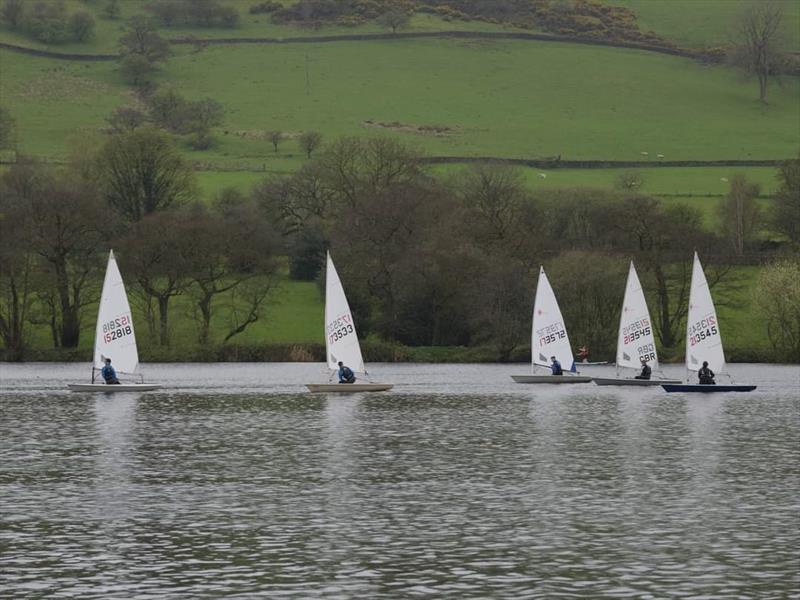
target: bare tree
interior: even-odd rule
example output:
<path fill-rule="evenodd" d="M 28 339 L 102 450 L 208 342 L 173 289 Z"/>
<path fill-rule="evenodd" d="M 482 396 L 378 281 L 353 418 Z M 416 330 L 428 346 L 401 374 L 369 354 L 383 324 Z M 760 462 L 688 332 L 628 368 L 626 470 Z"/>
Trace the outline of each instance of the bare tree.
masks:
<path fill-rule="evenodd" d="M 136 108 L 123 106 L 115 109 L 110 116 L 106 118 L 111 132 L 117 134 L 136 129 L 144 124 L 146 116 Z"/>
<path fill-rule="evenodd" d="M 311 158 L 312 154 L 319 146 L 321 144 L 322 136 L 318 131 L 306 131 L 299 137 L 298 141 L 301 148 L 306 153 L 308 158 Z"/>
<path fill-rule="evenodd" d="M 200 330 L 198 340 L 202 345 L 208 343 L 212 318 L 217 298 L 224 297 L 238 288 L 249 288 L 243 294 L 248 306 L 247 317 L 232 327 L 238 334 L 258 319 L 259 310 L 266 295 L 258 292 L 271 289 L 271 278 L 277 267 L 274 259 L 275 237 L 265 218 L 254 202 L 227 193 L 218 200 L 211 212 L 199 206 L 187 221 L 185 229 L 188 273 L 193 284 L 189 291 L 199 312 Z M 258 281 L 265 285 L 254 285 Z"/>
<path fill-rule="evenodd" d="M 391 28 L 392 32 L 395 34 L 398 28 L 402 28 L 407 26 L 410 20 L 410 14 L 408 11 L 399 9 L 392 9 L 379 16 L 376 20 L 377 23 L 382 26 Z"/>
<path fill-rule="evenodd" d="M 781 25 L 783 14 L 783 9 L 780 3 L 774 0 L 755 0 L 748 5 L 738 19 L 735 30 L 736 48 L 732 57 L 733 62 L 747 74 L 757 78 L 759 86 L 759 101 L 767 103 L 767 90 L 769 78 L 777 75 L 782 60 L 781 43 Z"/>
<path fill-rule="evenodd" d="M 0 12 L 0 17 L 10 29 L 14 30 L 22 25 L 24 18 L 25 7 L 23 3 L 25 0 L 6 0 Z"/>
<path fill-rule="evenodd" d="M 107 0 L 105 5 L 102 10 L 103 16 L 108 19 L 115 20 L 119 18 L 121 11 L 119 3 L 119 0 Z"/>
<path fill-rule="evenodd" d="M 775 195 L 772 223 L 775 229 L 786 236 L 791 244 L 800 248 L 800 157 L 785 161 L 780 167 L 777 176 L 781 184 Z"/>
<path fill-rule="evenodd" d="M 163 346 L 168 346 L 170 338 L 169 317 L 170 302 L 173 297 L 183 294 L 189 284 L 187 273 L 186 245 L 192 241 L 186 234 L 186 215 L 172 211 L 154 213 L 134 225 L 125 237 L 118 242 L 121 266 L 126 274 L 136 282 L 139 286 L 131 286 L 130 291 L 141 296 L 143 306 L 151 306 L 154 301 L 158 308 L 158 325 L 159 343 Z"/>
<path fill-rule="evenodd" d="M 34 294 L 33 283 L 36 264 L 30 229 L 31 221 L 23 203 L 19 202 L 14 194 L 13 185 L 16 173 L 12 170 L 6 173 L 0 182 L 0 338 L 5 346 L 7 358 L 11 360 L 22 360 L 26 342 L 26 328 Z"/>
<path fill-rule="evenodd" d="M 278 147 L 279 143 L 283 140 L 283 133 L 277 130 L 273 130 L 266 133 L 269 140 L 272 144 L 274 148 L 274 152 L 277 153 L 278 151 Z"/>
<path fill-rule="evenodd" d="M 223 341 L 226 343 L 235 336 L 245 331 L 248 326 L 258 321 L 263 313 L 263 305 L 277 286 L 276 278 L 269 276 L 255 279 L 249 279 L 240 286 L 231 291 L 232 307 L 229 324 L 230 328 Z"/>
<path fill-rule="evenodd" d="M 680 341 L 687 311 L 692 269 L 692 250 L 704 251 L 713 240 L 703 228 L 701 215 L 698 211 L 685 205 L 679 204 L 663 208 L 657 199 L 641 196 L 626 199 L 614 213 L 615 225 L 607 228 L 622 232 L 624 238 L 632 243 L 630 249 L 643 280 L 643 285 L 649 289 L 654 300 L 650 304 L 657 335 L 664 348 L 675 348 Z M 721 276 L 709 275 L 709 286 L 715 285 Z"/>
<path fill-rule="evenodd" d="M 761 221 L 757 197 L 760 192 L 760 186 L 747 180 L 746 176 L 742 174 L 736 174 L 731 179 L 729 192 L 727 198 L 723 199 L 718 206 L 718 213 L 723 236 L 729 240 L 735 252 L 739 256 L 743 255 L 746 247 L 758 231 Z"/>
<path fill-rule="evenodd" d="M 573 340 L 577 345 L 586 345 L 592 349 L 592 354 L 602 357 L 610 357 L 614 355 L 616 340 L 616 326 L 619 320 L 621 292 L 624 288 L 627 271 L 625 261 L 618 258 L 604 255 L 594 252 L 566 252 L 561 254 L 552 262 L 553 286 L 557 288 L 558 297 Z"/>
<path fill-rule="evenodd" d="M 0 105 L 0 149 L 9 149 L 14 147 L 14 136 L 15 122 L 9 111 Z"/>
<path fill-rule="evenodd" d="M 521 264 L 529 266 L 536 253 L 536 246 L 541 243 L 542 236 L 535 233 L 538 229 L 538 204 L 530 197 L 519 169 L 499 164 L 480 164 L 456 175 L 454 185 L 468 214 L 472 239 L 488 254 L 516 259 Z"/>
<path fill-rule="evenodd" d="M 104 146 L 98 158 L 99 182 L 108 202 L 130 220 L 137 221 L 150 213 L 177 205 L 193 197 L 195 188 L 193 172 L 166 135 L 150 128 L 138 128 L 112 137 Z"/>
<path fill-rule="evenodd" d="M 271 217 L 273 225 L 277 227 L 283 235 L 289 235 L 297 232 L 304 228 L 309 220 L 319 220 L 326 214 L 332 201 L 333 193 L 327 185 L 317 161 L 306 162 L 296 173 L 289 176 L 272 176 L 264 180 L 253 189 L 253 198 Z"/>
<path fill-rule="evenodd" d="M 122 56 L 133 54 L 144 56 L 150 63 L 155 63 L 166 59 L 170 53 L 169 43 L 159 35 L 152 21 L 143 15 L 135 15 L 128 20 L 125 27 L 125 33 L 118 39 Z"/>
<path fill-rule="evenodd" d="M 53 305 L 53 322 L 58 330 L 58 339 L 64 347 L 77 347 L 80 334 L 81 309 L 93 300 L 93 284 L 101 263 L 97 258 L 97 253 L 101 248 L 110 224 L 95 186 L 64 171 L 56 172 L 42 167 L 14 166 L 5 178 L 7 184 L 13 174 L 15 181 L 9 190 L 12 201 L 28 215 L 27 242 L 40 259 L 43 267 L 44 287 L 52 291 Z M 17 175 L 17 168 L 25 169 Z"/>
<path fill-rule="evenodd" d="M 644 181 L 640 172 L 636 170 L 632 170 L 626 171 L 618 175 L 615 181 L 615 188 L 625 191 L 632 191 L 639 190 L 643 185 Z"/>

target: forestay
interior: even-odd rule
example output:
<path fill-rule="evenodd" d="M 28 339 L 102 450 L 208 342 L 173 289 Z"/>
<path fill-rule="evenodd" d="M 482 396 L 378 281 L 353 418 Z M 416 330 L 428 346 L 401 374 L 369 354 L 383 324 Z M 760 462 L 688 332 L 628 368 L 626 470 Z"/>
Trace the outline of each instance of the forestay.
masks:
<path fill-rule="evenodd" d="M 105 358 L 110 358 L 116 371 L 123 373 L 133 373 L 138 366 L 138 355 L 131 312 L 122 278 L 112 250 L 109 255 L 99 308 L 95 339 L 94 368 L 101 369 L 104 365 Z"/>
<path fill-rule="evenodd" d="M 564 369 L 575 370 L 575 366 L 573 354 L 561 312 L 554 293 L 543 268 L 541 266 L 535 299 L 532 323 L 531 348 L 531 358 L 533 365 L 550 366 L 550 357 L 555 356 Z"/>
<path fill-rule="evenodd" d="M 714 371 L 722 371 L 725 365 L 725 361 L 723 349 L 716 312 L 704 272 L 696 252 L 695 251 L 693 267 L 687 324 L 686 355 L 686 366 L 688 370 L 697 371 L 701 368 L 704 361 L 708 362 L 710 368 Z"/>
<path fill-rule="evenodd" d="M 328 367 L 333 370 L 338 369 L 338 362 L 341 361 L 355 372 L 366 373 L 365 368 L 352 315 L 342 285 L 329 252 L 327 256 L 326 279 L 325 327 Z"/>
<path fill-rule="evenodd" d="M 621 315 L 618 335 L 616 363 L 618 367 L 637 368 L 641 367 L 641 359 L 646 359 L 651 368 L 656 369 L 658 363 L 653 328 L 643 290 L 634 265 L 631 260 Z"/>

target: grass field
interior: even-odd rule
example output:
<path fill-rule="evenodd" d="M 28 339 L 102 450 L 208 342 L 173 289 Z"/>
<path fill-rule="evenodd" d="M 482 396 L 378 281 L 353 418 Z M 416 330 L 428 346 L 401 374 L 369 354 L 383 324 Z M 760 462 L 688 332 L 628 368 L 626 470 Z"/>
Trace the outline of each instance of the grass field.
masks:
<path fill-rule="evenodd" d="M 793 155 L 797 150 L 800 115 L 796 109 L 800 83 L 796 78 L 773 90 L 771 104 L 764 109 L 754 98 L 754 86 L 744 86 L 730 70 L 705 67 L 685 59 L 615 49 L 501 41 L 481 43 L 440 40 L 371 42 L 353 43 L 283 47 L 215 47 L 200 53 L 183 53 L 172 58 L 161 77 L 192 98 L 211 96 L 226 105 L 227 113 L 224 130 L 234 133 L 218 136 L 220 142 L 209 151 L 190 153 L 192 159 L 258 161 L 271 151 L 266 142 L 242 137 L 245 132 L 318 130 L 328 139 L 343 135 L 394 135 L 433 154 L 526 157 L 560 155 L 565 159 L 641 159 L 643 151 L 670 159 L 781 158 Z M 39 155 L 64 156 L 70 134 L 97 130 L 114 107 L 125 103 L 130 91 L 121 82 L 113 64 L 75 64 L 4 53 L 3 98 L 19 125 L 21 150 Z M 416 126 L 435 125 L 451 128 L 450 135 L 434 136 L 364 126 L 367 120 Z M 305 63 L 311 82 L 306 93 Z"/>
<path fill-rule="evenodd" d="M 730 45 L 736 39 L 733 33 L 736 18 L 748 3 L 748 0 L 606 0 L 607 4 L 626 6 L 635 11 L 639 25 L 642 30 L 651 30 L 681 46 L 690 47 L 709 47 Z M 783 32 L 787 49 L 800 52 L 800 3 L 793 0 L 779 0 L 784 13 L 783 22 Z"/>

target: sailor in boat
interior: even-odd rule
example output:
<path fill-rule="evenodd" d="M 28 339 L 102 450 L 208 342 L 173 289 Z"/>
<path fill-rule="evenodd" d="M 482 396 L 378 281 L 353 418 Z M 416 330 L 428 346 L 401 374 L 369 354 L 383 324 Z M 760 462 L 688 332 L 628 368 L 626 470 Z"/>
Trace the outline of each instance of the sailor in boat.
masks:
<path fill-rule="evenodd" d="M 105 366 L 101 370 L 101 374 L 106 384 L 120 384 L 120 382 L 117 378 L 115 370 L 111 365 L 111 358 L 105 358 Z"/>
<path fill-rule="evenodd" d="M 635 376 L 635 379 L 650 380 L 652 371 L 651 367 L 647 363 L 647 359 L 643 357 L 641 358 L 642 370 L 640 375 Z"/>
<path fill-rule="evenodd" d="M 578 359 L 579 359 L 584 362 L 587 362 L 589 354 L 589 351 L 587 346 L 584 345 L 579 348 L 579 350 L 577 354 Z"/>
<path fill-rule="evenodd" d="M 561 363 L 557 360 L 555 356 L 551 356 L 551 375 L 563 375 L 563 371 Z"/>
<path fill-rule="evenodd" d="M 348 367 L 343 364 L 340 360 L 338 363 L 339 369 L 338 371 L 339 383 L 350 384 L 354 383 L 356 379 L 354 372 Z"/>
<path fill-rule="evenodd" d="M 713 371 L 708 367 L 708 362 L 704 361 L 701 369 L 698 371 L 699 383 L 703 385 L 711 385 L 715 384 L 715 375 Z"/>

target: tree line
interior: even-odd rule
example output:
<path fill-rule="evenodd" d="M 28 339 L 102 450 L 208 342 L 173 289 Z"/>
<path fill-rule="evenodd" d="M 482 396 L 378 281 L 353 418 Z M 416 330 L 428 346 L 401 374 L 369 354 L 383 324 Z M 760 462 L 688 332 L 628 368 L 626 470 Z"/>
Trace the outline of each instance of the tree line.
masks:
<path fill-rule="evenodd" d="M 720 201 L 718 227 L 709 231 L 698 210 L 682 204 L 665 204 L 638 191 L 575 189 L 530 192 L 519 169 L 487 163 L 441 175 L 429 170 L 420 152 L 391 138 L 340 138 L 328 144 L 294 174 L 269 176 L 247 195 L 229 188 L 209 202 L 200 202 L 193 173 L 166 133 L 146 126 L 111 134 L 96 151 L 81 149 L 67 166 L 56 168 L 21 159 L 0 179 L 0 335 L 9 357 L 23 358 L 33 325 L 49 329 L 53 347 L 77 347 L 87 307 L 97 301 L 107 249 L 114 248 L 131 295 L 153 336 L 164 346 L 170 345 L 175 297 L 189 298 L 198 344 L 226 343 L 263 317 L 283 264 L 292 279 L 320 281 L 325 250 L 333 251 L 362 335 L 411 346 L 491 346 L 503 360 L 527 344 L 533 291 L 539 264 L 545 264 L 576 344 L 588 344 L 597 355 L 612 355 L 628 259 L 634 259 L 647 292 L 659 343 L 669 354 L 682 348 L 693 250 L 703 255 L 711 285 L 726 282 L 720 292 L 735 290 L 733 263 L 774 258 L 782 252 L 795 257 L 800 244 L 800 159 L 789 161 L 779 170 L 780 189 L 766 215 L 757 209 L 757 189 L 743 177 L 733 177 L 728 197 Z M 786 327 L 771 326 L 774 341 L 784 349 L 794 338 L 780 334 Z M 779 303 L 784 320 L 788 311 L 800 316 L 800 300 Z M 757 234 L 767 224 L 779 240 L 765 245 Z"/>
<path fill-rule="evenodd" d="M 10 358 L 22 358 L 29 342 L 30 326 L 47 326 L 54 347 L 77 348 L 86 306 L 97 303 L 108 249 L 114 248 L 129 287 L 129 295 L 145 317 L 147 326 L 162 345 L 170 345 L 170 302 L 179 294 L 191 297 L 199 344 L 207 342 L 212 319 L 223 302 L 234 303 L 223 326 L 226 341 L 242 332 L 259 318 L 265 302 L 274 288 L 279 242 L 267 217 L 250 198 L 230 190 L 208 203 L 199 203 L 194 174 L 166 134 L 150 127 L 113 135 L 95 152 L 85 152 L 61 169 L 22 158 L 1 176 L 0 192 L 0 336 Z"/>
<path fill-rule="evenodd" d="M 325 247 L 333 247 L 352 301 L 362 319 L 360 331 L 411 345 L 494 345 L 504 357 L 526 341 L 532 292 L 539 264 L 546 263 L 570 327 L 578 339 L 602 353 L 612 351 L 627 263 L 619 257 L 634 259 L 646 282 L 659 340 L 663 348 L 675 349 L 680 345 L 686 312 L 693 250 L 707 256 L 712 284 L 731 276 L 731 264 L 748 256 L 769 256 L 775 248 L 758 240 L 763 225 L 776 230 L 787 241 L 782 249 L 797 248 L 796 222 L 800 216 L 796 160 L 788 162 L 778 173 L 783 183 L 768 215 L 761 212 L 757 202 L 758 188 L 741 176 L 732 178 L 730 194 L 718 204 L 719 227 L 709 232 L 698 210 L 682 204 L 668 204 L 635 191 L 614 191 L 574 188 L 535 193 L 529 191 L 519 170 L 496 164 L 477 165 L 449 176 L 435 177 L 421 165 L 421 154 L 389 138 L 340 138 L 293 175 L 270 177 L 253 191 L 258 203 L 268 208 L 286 241 L 291 273 L 295 278 L 315 279 L 321 270 Z"/>

